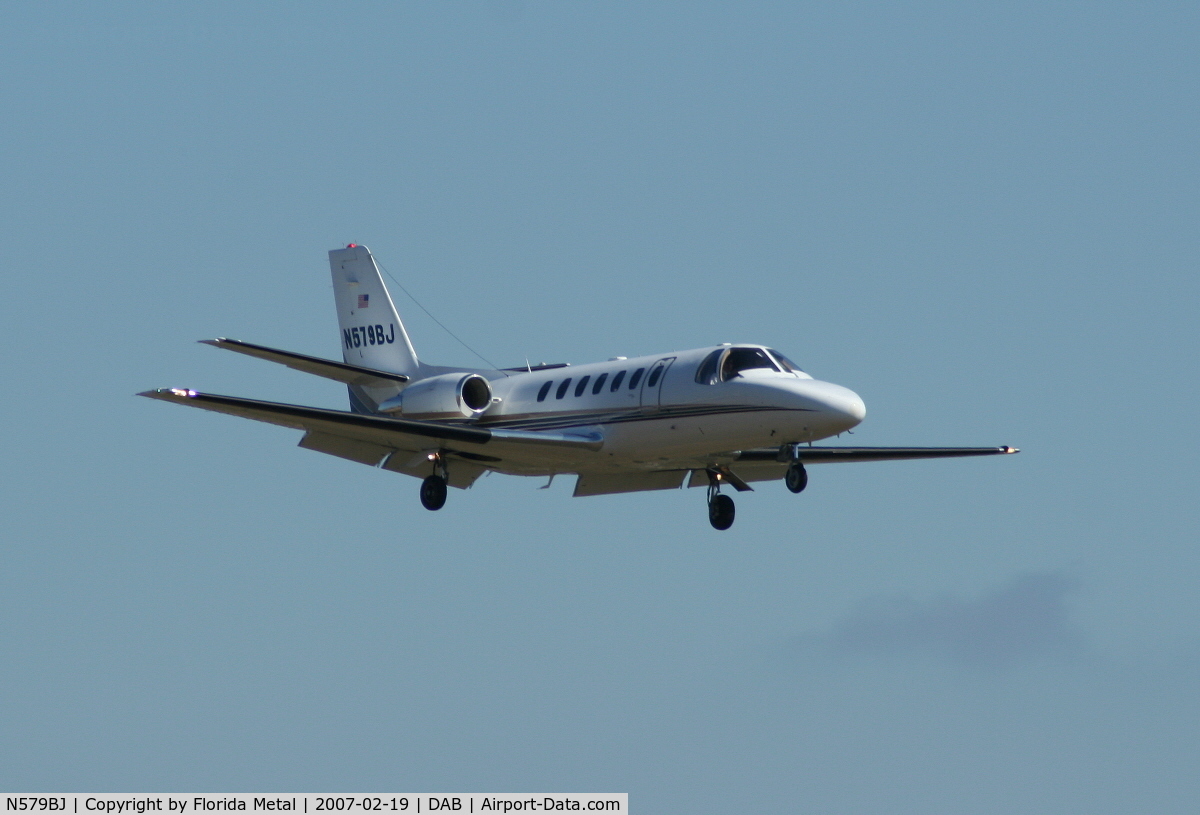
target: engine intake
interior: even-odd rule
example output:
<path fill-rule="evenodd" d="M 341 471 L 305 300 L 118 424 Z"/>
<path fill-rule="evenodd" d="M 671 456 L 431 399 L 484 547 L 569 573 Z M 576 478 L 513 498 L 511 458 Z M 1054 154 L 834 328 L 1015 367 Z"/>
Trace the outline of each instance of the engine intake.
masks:
<path fill-rule="evenodd" d="M 434 420 L 477 418 L 492 404 L 492 394 L 489 382 L 478 374 L 452 373 L 420 380 L 409 385 L 398 395 L 380 404 L 379 410 L 386 413 L 403 415 L 408 418 Z"/>

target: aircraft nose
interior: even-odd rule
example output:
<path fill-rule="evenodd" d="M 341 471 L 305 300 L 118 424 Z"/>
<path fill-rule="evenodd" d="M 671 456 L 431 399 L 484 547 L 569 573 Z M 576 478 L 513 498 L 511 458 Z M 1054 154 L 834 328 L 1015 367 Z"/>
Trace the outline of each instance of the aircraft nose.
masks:
<path fill-rule="evenodd" d="M 830 383 L 822 383 L 819 393 L 814 394 L 815 400 L 821 405 L 820 410 L 831 422 L 841 428 L 838 432 L 856 427 L 866 416 L 865 404 L 859 395 L 850 389 Z"/>
<path fill-rule="evenodd" d="M 866 412 L 865 404 L 858 394 L 847 389 L 846 391 L 847 397 L 840 409 L 855 425 L 859 424 L 865 418 Z"/>

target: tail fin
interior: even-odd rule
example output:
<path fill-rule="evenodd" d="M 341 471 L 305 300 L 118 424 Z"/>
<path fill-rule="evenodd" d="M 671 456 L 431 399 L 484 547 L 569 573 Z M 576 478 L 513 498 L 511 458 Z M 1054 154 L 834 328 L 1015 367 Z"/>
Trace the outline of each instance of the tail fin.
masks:
<path fill-rule="evenodd" d="M 345 248 L 328 251 L 345 362 L 407 376 L 413 379 L 419 378 L 420 364 L 410 340 L 381 277 L 378 267 L 367 247 L 351 244 Z"/>

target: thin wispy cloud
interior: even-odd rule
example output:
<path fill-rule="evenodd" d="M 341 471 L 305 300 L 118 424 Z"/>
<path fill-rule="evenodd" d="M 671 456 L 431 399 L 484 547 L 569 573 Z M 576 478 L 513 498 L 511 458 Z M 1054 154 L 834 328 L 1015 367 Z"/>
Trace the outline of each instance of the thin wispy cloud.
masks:
<path fill-rule="evenodd" d="M 892 655 L 930 658 L 976 668 L 1002 668 L 1035 661 L 1075 661 L 1085 656 L 1088 650 L 1087 638 L 1071 620 L 1068 599 L 1078 582 L 1062 570 L 1020 574 L 998 588 L 970 597 L 944 595 L 921 601 L 906 596 L 874 598 L 861 604 L 828 632 L 806 640 L 835 654 Z"/>

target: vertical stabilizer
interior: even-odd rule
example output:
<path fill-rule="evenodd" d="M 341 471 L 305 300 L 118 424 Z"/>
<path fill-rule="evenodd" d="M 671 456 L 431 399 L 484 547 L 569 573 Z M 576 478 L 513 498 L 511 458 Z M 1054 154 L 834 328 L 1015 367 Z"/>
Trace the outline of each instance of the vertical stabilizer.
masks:
<path fill-rule="evenodd" d="M 367 247 L 351 244 L 347 248 L 328 251 L 329 255 L 344 361 L 380 370 L 407 375 L 415 379 L 419 377 L 419 363 L 414 349 L 381 277 L 379 269 Z"/>

